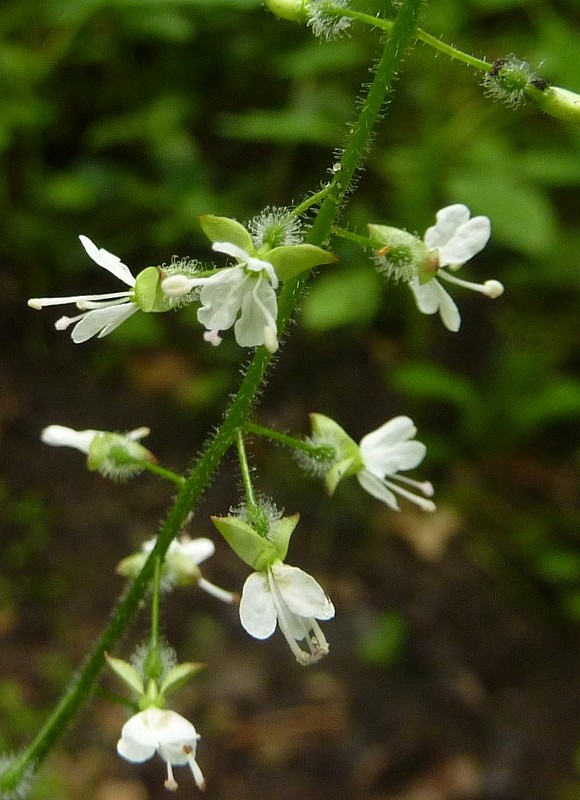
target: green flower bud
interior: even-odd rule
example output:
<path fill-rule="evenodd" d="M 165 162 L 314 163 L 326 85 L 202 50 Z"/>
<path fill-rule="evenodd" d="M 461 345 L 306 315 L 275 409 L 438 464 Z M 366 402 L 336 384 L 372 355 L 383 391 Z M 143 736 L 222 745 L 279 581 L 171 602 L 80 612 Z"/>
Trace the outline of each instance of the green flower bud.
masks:
<path fill-rule="evenodd" d="M 273 13 L 280 18 L 290 21 L 301 23 L 306 22 L 308 15 L 307 10 L 309 5 L 308 0 L 265 0 L 266 7 Z"/>
<path fill-rule="evenodd" d="M 578 124 L 580 124 L 580 95 L 576 93 L 563 88 L 553 86 L 549 86 L 543 91 L 536 89 L 530 92 L 538 106 L 545 112 L 557 118 Z"/>

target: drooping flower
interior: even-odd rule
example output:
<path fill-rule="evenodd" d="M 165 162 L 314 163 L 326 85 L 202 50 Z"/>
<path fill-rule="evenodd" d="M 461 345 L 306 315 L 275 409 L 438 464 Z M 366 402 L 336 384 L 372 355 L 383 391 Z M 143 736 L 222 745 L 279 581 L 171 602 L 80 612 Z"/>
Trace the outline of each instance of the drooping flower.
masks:
<path fill-rule="evenodd" d="M 145 468 L 144 462 L 156 462 L 155 456 L 137 441 L 151 433 L 148 427 L 142 427 L 125 434 L 94 430 L 86 430 L 78 431 L 61 425 L 51 425 L 42 430 L 41 437 L 43 442 L 52 446 L 63 446 L 75 448 L 87 455 L 87 465 L 89 470 L 101 472 L 104 476 L 123 480 L 139 473 Z"/>
<path fill-rule="evenodd" d="M 139 309 L 134 300 L 134 290 L 136 279 L 126 265 L 116 256 L 102 248 L 98 248 L 88 237 L 80 235 L 80 240 L 88 255 L 100 266 L 110 272 L 130 288 L 123 291 L 97 295 L 80 295 L 68 297 L 44 298 L 33 298 L 28 301 L 28 305 L 35 309 L 41 309 L 47 306 L 71 304 L 75 304 L 81 313 L 73 317 L 62 316 L 55 324 L 56 330 L 66 330 L 70 325 L 74 325 L 71 336 L 74 343 L 81 343 L 95 336 L 102 337 L 110 333 Z"/>
<path fill-rule="evenodd" d="M 315 446 L 331 448 L 335 454 L 334 458 L 325 466 L 319 462 L 315 466 L 316 471 L 323 469 L 326 486 L 329 494 L 333 494 L 340 480 L 354 474 L 361 486 L 368 492 L 394 510 L 399 510 L 396 494 L 403 497 L 429 512 L 435 511 L 436 506 L 430 498 L 433 494 L 433 486 L 428 482 L 419 482 L 398 473 L 417 467 L 423 461 L 427 449 L 423 443 L 414 440 L 417 430 L 411 419 L 405 416 L 395 417 L 361 439 L 358 446 L 334 420 L 321 414 L 310 414 L 313 434 L 310 440 Z M 406 486 L 417 491 L 410 491 Z"/>
<path fill-rule="evenodd" d="M 141 763 L 150 759 L 157 752 L 167 765 L 167 778 L 164 786 L 170 790 L 176 790 L 178 786 L 173 774 L 173 766 L 189 765 L 196 784 L 200 790 L 205 790 L 205 779 L 195 757 L 197 746 L 200 736 L 191 722 L 172 710 L 162 709 L 152 706 L 132 716 L 123 726 L 122 733 L 117 745 L 117 750 L 120 756 L 133 763 Z"/>
<path fill-rule="evenodd" d="M 197 314 L 198 320 L 206 329 L 203 339 L 216 346 L 222 342 L 220 332 L 233 327 L 237 343 L 244 347 L 264 346 L 273 354 L 278 348 L 277 315 L 278 311 L 276 291 L 280 282 L 318 265 L 335 261 L 334 255 L 312 245 L 297 242 L 297 226 L 285 222 L 278 211 L 261 217 L 251 225 L 256 237 L 255 242 L 249 231 L 236 220 L 208 215 L 201 215 L 200 224 L 211 242 L 213 250 L 230 256 L 238 262 L 235 266 L 223 268 L 206 276 L 169 275 L 161 281 L 161 290 L 170 298 L 177 298 L 198 289 L 201 306 Z M 285 243 L 277 244 L 278 239 Z"/>
<path fill-rule="evenodd" d="M 420 311 L 426 314 L 439 313 L 446 328 L 454 332 L 459 330 L 461 319 L 457 306 L 438 279 L 473 290 L 492 298 L 500 296 L 505 289 L 498 280 L 488 280 L 481 284 L 465 281 L 450 273 L 458 270 L 470 259 L 484 248 L 490 237 L 490 220 L 484 216 L 470 217 L 470 211 L 465 205 L 455 204 L 442 209 L 436 214 L 437 223 L 427 230 L 423 241 L 407 232 L 379 225 L 369 225 L 369 231 L 374 239 L 385 244 L 375 253 L 379 269 L 395 279 L 403 279 L 408 282 Z"/>
<path fill-rule="evenodd" d="M 208 538 L 203 537 L 193 538 L 184 535 L 178 539 L 173 540 L 168 549 L 161 568 L 161 584 L 163 589 L 169 589 L 175 586 L 184 586 L 194 583 L 213 596 L 225 602 L 234 603 L 239 601 L 239 595 L 220 588 L 204 578 L 198 566 L 215 553 L 215 544 Z M 122 560 L 117 566 L 117 572 L 126 577 L 135 577 L 141 570 L 156 542 L 156 537 L 144 542 L 140 551 Z"/>
<path fill-rule="evenodd" d="M 278 625 L 298 662 L 304 665 L 313 664 L 329 652 L 329 647 L 317 620 L 329 620 L 335 615 L 334 606 L 315 579 L 300 569 L 284 563 L 291 535 L 298 522 L 298 515 L 271 520 L 266 535 L 262 535 L 238 517 L 212 518 L 213 523 L 238 555 L 255 570 L 245 581 L 240 604 L 240 620 L 245 630 L 257 639 L 265 639 L 271 636 Z"/>
<path fill-rule="evenodd" d="M 304 665 L 314 663 L 328 653 L 329 646 L 317 620 L 327 620 L 334 617 L 335 611 L 333 604 L 313 577 L 302 570 L 277 560 L 270 564 L 266 569 L 252 573 L 244 584 L 240 606 L 240 619 L 243 627 L 251 635 L 260 640 L 269 638 L 279 626 L 298 662 Z M 303 641 L 307 649 L 300 647 Z"/>

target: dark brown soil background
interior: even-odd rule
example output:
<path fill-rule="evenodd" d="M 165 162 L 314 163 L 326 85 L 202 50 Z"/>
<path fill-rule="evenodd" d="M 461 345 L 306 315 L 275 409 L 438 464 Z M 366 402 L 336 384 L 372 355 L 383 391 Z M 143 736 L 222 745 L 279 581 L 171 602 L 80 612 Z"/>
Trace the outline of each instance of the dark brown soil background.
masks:
<path fill-rule="evenodd" d="M 578 738 L 579 687 L 577 630 L 557 614 L 543 585 L 526 582 L 517 568 L 494 573 L 477 557 L 468 518 L 455 503 L 443 501 L 438 515 L 428 520 L 405 507 L 399 516 L 362 497 L 357 483 L 348 483 L 329 501 L 318 482 L 305 478 L 285 452 L 258 441 L 252 447 L 258 486 L 291 512 L 303 513 L 288 560 L 316 574 L 337 606 L 336 619 L 325 626 L 332 652 L 319 666 L 305 669 L 295 664 L 279 632 L 267 642 L 254 642 L 242 631 L 235 611 L 192 589 L 168 596 L 163 615 L 167 638 L 182 660 L 205 660 L 209 667 L 198 680 L 175 696 L 176 708 L 194 721 L 202 736 L 198 756 L 208 783 L 207 800 L 539 800 L 580 798 L 573 757 Z M 99 342 L 78 347 L 52 329 L 48 311 L 40 317 L 27 310 L 18 280 L 8 272 L 3 290 L 0 348 L 0 411 L 1 477 L 4 487 L 1 541 L 0 663 L 5 740 L 13 750 L 33 735 L 106 622 L 123 585 L 114 572 L 115 564 L 154 532 L 170 501 L 171 489 L 150 475 L 120 486 L 85 471 L 81 453 L 41 446 L 38 433 L 48 423 L 121 430 L 145 424 L 152 428 L 149 446 L 167 466 L 183 469 L 222 410 L 193 410 L 182 399 L 215 357 L 199 347 L 191 357 L 184 348 L 141 349 L 99 371 Z M 332 387 L 346 387 L 342 419 L 357 438 L 399 410 L 385 407 L 384 392 L 376 383 L 376 349 L 363 342 L 345 345 L 340 359 L 320 340 L 304 376 L 304 353 L 313 345 L 297 331 L 286 347 L 257 416 L 262 423 L 306 434 L 309 409 L 333 413 L 340 405 Z M 43 767 L 44 797 L 92 800 L 142 800 L 165 797 L 162 762 L 157 758 L 140 767 L 125 763 L 114 752 L 125 712 L 104 696 L 93 699 Z M 542 463 L 472 465 L 474 485 L 487 470 L 502 484 L 504 496 L 518 495 L 524 505 L 543 482 Z M 227 462 L 199 510 L 190 533 L 218 538 L 207 518 L 237 502 L 235 463 Z M 205 575 L 219 584 L 239 591 L 248 570 L 217 540 L 218 554 L 206 564 Z M 384 658 L 368 656 L 368 643 L 380 620 L 394 620 L 398 641 Z M 145 612 L 132 629 L 118 654 L 126 657 L 147 632 Z M 178 798 L 197 796 L 190 774 L 177 768 Z M 236 384 L 238 351 L 232 349 L 230 389 Z M 114 678 L 105 676 L 102 689 L 118 691 Z M 428 460 L 420 474 L 428 477 Z"/>

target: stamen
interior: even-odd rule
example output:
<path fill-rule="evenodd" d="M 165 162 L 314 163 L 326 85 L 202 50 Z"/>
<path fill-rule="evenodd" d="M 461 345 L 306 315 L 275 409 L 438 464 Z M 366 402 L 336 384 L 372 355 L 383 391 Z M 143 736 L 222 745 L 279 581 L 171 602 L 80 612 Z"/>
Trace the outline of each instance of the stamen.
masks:
<path fill-rule="evenodd" d="M 164 783 L 165 788 L 171 791 L 177 791 L 178 785 L 174 778 L 171 761 L 167 761 L 167 770 L 168 776 Z"/>
<path fill-rule="evenodd" d="M 40 310 L 46 306 L 69 304 L 78 304 L 79 302 L 125 298 L 132 296 L 133 292 L 125 291 L 106 294 L 49 298 L 33 298 L 28 300 L 27 305 L 33 309 Z"/>
<path fill-rule="evenodd" d="M 65 330 L 72 324 L 84 318 L 87 315 L 84 313 L 74 317 L 70 317 L 64 316 L 55 322 L 55 329 L 61 331 Z"/>
<path fill-rule="evenodd" d="M 221 588 L 208 581 L 202 577 L 200 577 L 197 582 L 199 587 L 216 598 L 224 602 L 231 604 L 239 604 L 240 600 L 240 595 L 237 593 L 232 593 Z"/>
<path fill-rule="evenodd" d="M 427 512 L 432 512 L 436 511 L 436 505 L 432 502 L 408 491 L 389 480 L 383 479 L 384 485 L 395 493 L 411 501 Z M 398 479 L 401 476 L 397 476 Z"/>
<path fill-rule="evenodd" d="M 503 293 L 504 289 L 503 285 L 499 281 L 493 280 L 488 280 L 483 284 L 479 284 L 462 280 L 450 274 L 443 269 L 438 272 L 438 277 L 456 285 L 478 292 L 492 298 L 498 297 Z"/>
<path fill-rule="evenodd" d="M 434 495 L 434 489 L 432 484 L 428 481 L 420 482 L 402 475 L 397 474 L 397 475 L 391 477 L 399 481 L 405 483 L 416 488 L 424 494 L 425 496 L 430 497 Z"/>
<path fill-rule="evenodd" d="M 219 335 L 219 330 L 210 330 L 203 333 L 203 339 L 209 343 L 213 346 L 219 346 L 223 340 Z"/>

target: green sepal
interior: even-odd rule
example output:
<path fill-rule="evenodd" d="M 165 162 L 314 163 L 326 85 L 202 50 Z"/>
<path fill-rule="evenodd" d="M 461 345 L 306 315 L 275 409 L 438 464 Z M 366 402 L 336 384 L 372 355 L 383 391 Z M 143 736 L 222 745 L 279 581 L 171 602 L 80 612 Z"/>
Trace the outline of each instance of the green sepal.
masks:
<path fill-rule="evenodd" d="M 183 685 L 199 672 L 206 668 L 206 664 L 199 662 L 186 662 L 175 666 L 167 673 L 162 682 L 160 688 L 160 693 L 166 695 Z"/>
<path fill-rule="evenodd" d="M 202 230 L 212 243 L 219 242 L 228 242 L 241 248 L 251 256 L 255 253 L 255 248 L 250 234 L 242 224 L 233 219 L 225 217 L 219 217 L 211 215 L 200 215 L 199 219 Z"/>
<path fill-rule="evenodd" d="M 279 279 L 283 281 L 291 278 L 318 265 L 328 264 L 339 260 L 335 255 L 316 246 L 307 243 L 295 245 L 283 245 L 268 251 L 262 257 L 273 265 Z"/>
<path fill-rule="evenodd" d="M 147 559 L 149 554 L 144 552 L 138 552 L 122 559 L 116 566 L 116 573 L 124 577 L 131 578 L 136 577 L 141 571 Z"/>
<path fill-rule="evenodd" d="M 347 458 L 341 460 L 333 465 L 325 476 L 325 485 L 329 495 L 333 494 L 339 482 L 345 477 L 356 474 L 359 470 L 356 460 L 352 458 Z"/>
<path fill-rule="evenodd" d="M 117 467 L 122 475 L 123 467 L 143 462 L 154 462 L 155 458 L 151 452 L 137 441 L 129 439 L 125 436 L 111 432 L 99 432 L 93 439 L 89 447 L 87 459 L 87 466 L 90 471 L 97 471 L 104 470 L 113 471 Z"/>
<path fill-rule="evenodd" d="M 282 518 L 271 524 L 267 539 L 272 542 L 280 560 L 284 561 L 287 553 L 291 536 L 301 516 L 297 513 L 290 516 Z"/>
<path fill-rule="evenodd" d="M 257 571 L 261 571 L 274 561 L 280 558 L 276 545 L 260 535 L 246 523 L 235 517 L 211 517 L 213 524 L 236 553 L 244 562 Z"/>
<path fill-rule="evenodd" d="M 140 696 L 144 695 L 144 686 L 142 678 L 137 670 L 129 663 L 121 659 L 113 657 L 105 653 L 106 660 L 109 666 L 118 676 Z"/>
<path fill-rule="evenodd" d="M 384 245 L 384 253 L 379 248 L 376 254 L 388 256 L 390 250 L 394 257 L 394 251 L 397 251 L 397 260 L 408 265 L 422 284 L 426 283 L 435 277 L 438 267 L 437 259 L 431 254 L 424 242 L 416 236 L 404 230 L 387 226 L 368 224 L 367 228 L 372 239 Z"/>
<path fill-rule="evenodd" d="M 170 300 L 163 292 L 161 288 L 161 282 L 164 276 L 160 270 L 156 267 L 149 267 L 141 271 L 137 276 L 134 289 L 135 292 L 134 301 L 143 312 L 166 312 L 172 308 Z"/>
<path fill-rule="evenodd" d="M 355 475 L 364 467 L 359 446 L 344 430 L 341 426 L 332 419 L 319 413 L 311 413 L 310 417 L 313 433 L 312 439 L 315 444 L 323 444 L 332 447 L 335 452 L 335 458 L 325 477 L 325 482 L 328 493 L 332 495 L 341 479 L 351 475 Z"/>

